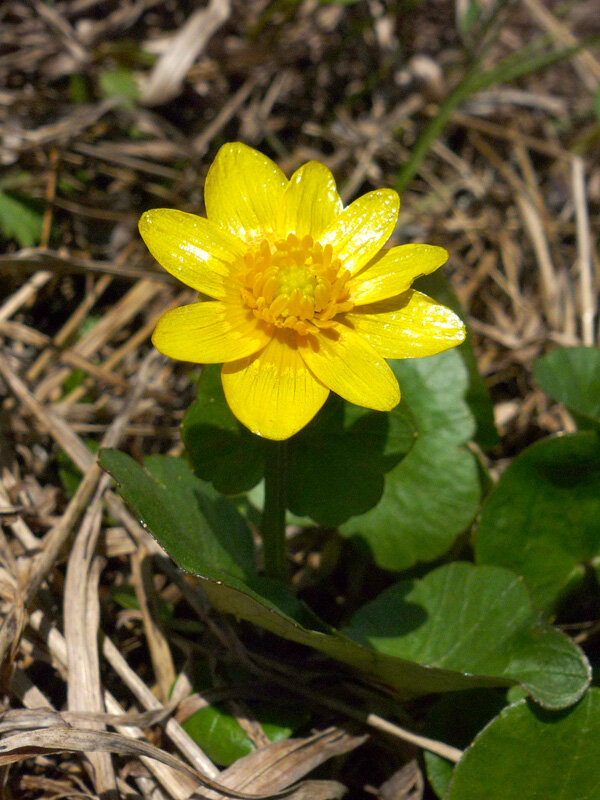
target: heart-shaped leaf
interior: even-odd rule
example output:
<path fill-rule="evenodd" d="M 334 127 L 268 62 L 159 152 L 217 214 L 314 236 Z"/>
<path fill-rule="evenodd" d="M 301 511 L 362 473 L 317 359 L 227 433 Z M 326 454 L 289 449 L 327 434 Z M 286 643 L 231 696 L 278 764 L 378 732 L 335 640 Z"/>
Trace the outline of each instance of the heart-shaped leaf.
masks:
<path fill-rule="evenodd" d="M 492 689 L 475 689 L 475 690 L 452 693 L 440 697 L 428 712 L 425 733 L 430 738 L 461 749 L 468 747 L 479 732 L 507 705 L 506 692 Z M 427 751 L 423 753 L 429 781 L 439 798 L 443 798 L 448 788 L 455 764 L 431 751 Z"/>
<path fill-rule="evenodd" d="M 323 410 L 314 421 L 289 442 L 289 467 L 292 478 L 288 490 L 288 502 L 290 510 L 299 517 L 310 517 L 317 523 L 333 527 L 345 522 L 353 516 L 367 512 L 379 502 L 384 488 L 384 476 L 405 457 L 416 441 L 415 422 L 407 406 L 402 404 L 389 413 L 375 412 L 343 402 L 339 397 L 332 396 Z"/>
<path fill-rule="evenodd" d="M 217 495 L 211 487 L 198 479 L 182 459 L 154 456 L 146 459 L 144 468 L 123 452 L 104 449 L 100 455 L 101 465 L 117 479 L 121 494 L 155 538 L 180 566 L 200 577 L 205 591 L 214 607 L 258 625 L 278 635 L 319 650 L 393 687 L 414 692 L 445 691 L 477 685 L 494 685 L 498 679 L 471 676 L 441 669 L 428 669 L 418 664 L 377 653 L 345 637 L 322 622 L 282 584 L 255 575 L 246 550 L 249 533 L 246 523 L 230 501 Z M 239 545 L 240 563 L 235 562 Z M 183 510 L 183 502 L 192 506 Z"/>
<path fill-rule="evenodd" d="M 378 535 L 369 543 L 377 561 L 389 568 L 402 569 L 419 560 L 428 560 L 441 554 L 472 519 L 480 493 L 475 458 L 461 447 L 473 434 L 474 423 L 464 399 L 468 376 L 458 354 L 451 352 L 410 362 L 391 362 L 400 379 L 404 395 L 403 402 L 387 414 L 349 405 L 333 394 L 316 418 L 288 442 L 289 462 L 293 477 L 288 490 L 288 507 L 295 516 L 311 519 L 321 525 L 338 526 L 359 515 L 366 515 L 364 537 L 369 541 L 370 513 L 383 497 L 381 513 L 386 520 L 397 515 L 401 527 L 389 531 L 389 544 L 382 547 L 383 539 Z M 261 480 L 264 470 L 263 442 L 238 423 L 226 404 L 217 367 L 205 366 L 198 382 L 198 397 L 185 416 L 181 431 L 187 454 L 197 476 L 210 481 L 221 492 L 232 495 L 250 490 Z M 397 540 L 405 541 L 409 528 L 420 546 L 414 553 L 415 542 L 409 541 L 403 550 Z M 418 450 L 403 471 L 399 466 L 411 449 Z M 396 562 L 388 557 L 390 549 L 397 554 Z M 431 475 L 431 486 L 425 485 Z"/>
<path fill-rule="evenodd" d="M 505 800 L 540 800 L 548 798 L 571 798 L 575 800 L 593 800 L 599 796 L 600 774 L 599 742 L 600 738 L 600 690 L 592 688 L 576 706 L 563 713 L 549 712 L 533 707 L 526 701 L 521 701 L 505 709 L 479 734 L 455 768 L 446 800 L 481 800 L 485 798 L 501 798 Z"/>
<path fill-rule="evenodd" d="M 435 667 L 497 677 L 519 682 L 539 703 L 555 709 L 575 703 L 589 684 L 589 666 L 583 654 L 567 636 L 549 626 L 539 623 L 522 580 L 509 570 L 456 562 L 437 568 L 418 581 L 403 581 L 389 588 L 358 612 L 343 633 L 379 652 Z"/>
<path fill-rule="evenodd" d="M 400 406 L 389 415 L 356 407 L 332 395 L 326 405 L 312 422 L 288 442 L 288 459 L 294 478 L 289 487 L 288 502 L 290 510 L 298 516 L 310 518 L 319 524 L 335 526 L 375 506 L 383 491 L 384 473 L 397 464 L 413 445 L 415 435 L 414 422 L 406 406 Z M 182 436 L 190 462 L 199 478 L 210 481 L 221 493 L 232 495 L 250 490 L 262 479 L 264 472 L 263 440 L 253 435 L 236 420 L 226 403 L 217 366 L 210 365 L 204 368 L 198 383 L 197 400 L 186 413 L 182 426 Z"/>
<path fill-rule="evenodd" d="M 382 498 L 374 509 L 343 524 L 341 531 L 344 536 L 358 537 L 366 542 L 378 564 L 386 569 L 405 570 L 420 561 L 431 561 L 446 552 L 456 537 L 470 525 L 477 511 L 481 493 L 477 462 L 473 454 L 463 446 L 474 433 L 474 420 L 464 399 L 468 381 L 466 369 L 456 351 L 447 351 L 428 358 L 390 362 L 403 391 L 403 401 L 408 407 L 415 421 L 416 431 L 415 443 L 409 453 L 386 474 Z"/>
<path fill-rule="evenodd" d="M 600 437 L 593 431 L 548 438 L 534 444 L 521 453 L 506 470 L 484 505 L 476 536 L 476 559 L 479 564 L 494 564 L 510 568 L 524 578 L 536 605 L 545 610 L 551 610 L 558 599 L 581 580 L 588 565 L 600 556 Z"/>
<path fill-rule="evenodd" d="M 600 349 L 592 347 L 571 347 L 558 349 L 538 359 L 534 366 L 534 373 L 537 381 L 543 390 L 556 400 L 564 404 L 574 417 L 579 428 L 600 428 Z"/>

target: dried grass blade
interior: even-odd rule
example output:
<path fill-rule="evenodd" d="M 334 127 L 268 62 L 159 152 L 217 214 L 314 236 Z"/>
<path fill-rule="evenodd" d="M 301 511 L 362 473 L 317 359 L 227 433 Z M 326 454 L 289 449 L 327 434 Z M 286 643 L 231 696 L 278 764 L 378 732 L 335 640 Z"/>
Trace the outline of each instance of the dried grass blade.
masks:
<path fill-rule="evenodd" d="M 98 588 L 101 569 L 101 562 L 94 554 L 102 520 L 102 496 L 98 492 L 84 519 L 69 556 L 63 606 L 65 633 L 68 657 L 68 706 L 71 711 L 85 711 L 104 712 L 100 674 L 97 634 L 100 614 Z M 99 795 L 116 792 L 116 779 L 109 754 L 93 752 L 86 754 L 94 770 L 94 781 L 96 790 Z M 102 728 L 101 723 L 91 722 L 90 727 Z"/>
<path fill-rule="evenodd" d="M 291 739 L 271 744 L 252 753 L 237 761 L 221 774 L 220 780 L 230 786 L 245 790 L 262 791 L 269 789 L 273 791 L 284 789 L 297 781 L 329 758 L 350 752 L 365 742 L 368 736 L 353 736 L 338 728 L 331 727 L 306 739 Z"/>
<path fill-rule="evenodd" d="M 7 735 L 0 740 L 0 767 L 37 755 L 70 752 L 85 753 L 94 751 L 98 752 L 113 753 L 123 756 L 145 757 L 153 758 L 195 779 L 204 787 L 213 791 L 215 797 L 230 797 L 242 800 L 266 800 L 278 797 L 314 797 L 303 792 L 298 795 L 298 787 L 289 791 L 252 794 L 241 792 L 211 780 L 197 772 L 173 756 L 146 742 L 131 739 L 119 734 L 58 725 L 50 728 L 44 728 Z M 327 797 L 340 796 L 328 794 Z"/>
<path fill-rule="evenodd" d="M 131 559 L 133 584 L 140 609 L 146 638 L 161 700 L 166 702 L 176 678 L 175 670 L 168 641 L 159 623 L 159 615 L 158 604 L 152 578 L 151 566 L 147 550 L 141 546 L 133 555 Z"/>
<path fill-rule="evenodd" d="M 170 705 L 153 711 L 140 713 L 126 713 L 111 693 L 105 690 L 104 699 L 109 714 L 82 714 L 63 712 L 59 715 L 63 720 L 76 726 L 84 727 L 83 722 L 92 717 L 118 728 L 120 733 L 131 738 L 144 740 L 144 733 L 141 727 L 146 728 L 164 721 L 165 715 L 170 715 L 174 708 Z M 141 760 L 161 786 L 176 800 L 187 800 L 197 787 L 197 780 L 185 775 L 154 759 L 142 755 Z M 67 654 L 66 642 L 60 632 L 48 622 L 39 610 L 30 615 L 30 624 L 44 639 L 49 650 L 55 660 L 66 670 Z M 39 700 L 40 693 L 24 673 L 16 671 L 11 688 L 29 709 L 36 709 L 30 713 L 39 712 L 39 706 L 51 707 L 45 699 Z"/>
<path fill-rule="evenodd" d="M 230 12 L 230 0 L 211 0 L 208 7 L 197 10 L 171 40 L 168 48 L 154 68 L 142 92 L 141 102 L 147 105 L 160 105 L 173 99 L 180 93 L 182 83 L 188 71 L 213 34 L 228 19 Z"/>
<path fill-rule="evenodd" d="M 0 308 L 0 321 L 6 321 L 41 288 L 51 279 L 52 273 L 48 271 L 40 271 L 32 275 L 29 280 L 20 287 L 14 294 L 7 298 Z"/>
<path fill-rule="evenodd" d="M 593 346 L 595 342 L 594 320 L 597 312 L 597 293 L 594 289 L 594 274 L 592 260 L 592 247 L 586 193 L 584 163 L 581 157 L 575 156 L 572 160 L 572 188 L 575 208 L 577 237 L 577 262 L 580 281 L 581 319 L 582 337 L 584 345 Z"/>

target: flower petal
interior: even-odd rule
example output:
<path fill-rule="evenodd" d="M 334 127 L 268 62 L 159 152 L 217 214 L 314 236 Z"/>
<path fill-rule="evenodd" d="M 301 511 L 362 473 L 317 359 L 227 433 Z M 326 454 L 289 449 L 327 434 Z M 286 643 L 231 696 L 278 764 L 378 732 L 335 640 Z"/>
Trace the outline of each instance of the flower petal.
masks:
<path fill-rule="evenodd" d="M 243 243 L 204 218 L 191 214 L 172 209 L 156 209 L 146 212 L 141 218 L 139 224 L 140 233 L 151 253 L 164 269 L 188 286 L 216 299 L 222 299 L 226 293 L 224 277 L 230 274 L 234 263 L 243 256 L 246 248 Z"/>
<path fill-rule="evenodd" d="M 249 309 L 242 306 L 228 304 L 218 301 L 204 301 L 179 307 L 166 312 L 159 320 L 152 336 L 152 342 L 157 349 L 170 358 L 197 363 L 218 363 L 236 360 L 253 354 L 266 346 L 270 341 L 272 334 L 268 332 L 267 326 L 257 320 Z"/>
<path fill-rule="evenodd" d="M 322 244 L 331 244 L 335 254 L 341 261 L 343 266 L 354 274 L 369 262 L 385 244 L 395 228 L 400 204 L 398 193 L 390 189 L 381 189 L 367 193 L 350 204 L 318 238 Z"/>
<path fill-rule="evenodd" d="M 348 284 L 351 300 L 357 305 L 381 301 L 405 292 L 416 278 L 434 271 L 444 264 L 448 258 L 448 253 L 444 248 L 425 244 L 405 244 L 391 249 L 380 258 L 352 278 Z"/>
<path fill-rule="evenodd" d="M 277 440 L 289 438 L 307 424 L 323 405 L 329 393 L 328 389 L 312 375 L 305 365 L 295 344 L 297 338 L 294 332 L 284 331 L 275 336 L 267 347 L 255 356 L 224 365 L 222 369 L 222 382 L 227 401 L 235 416 L 255 434 Z"/>
<path fill-rule="evenodd" d="M 342 203 L 337 191 L 334 177 L 326 166 L 316 161 L 312 161 L 303 165 L 292 175 L 284 193 L 281 215 L 281 225 L 282 235 L 292 232 L 301 238 L 307 234 L 317 240 L 325 229 L 331 224 L 342 211 Z"/>
<path fill-rule="evenodd" d="M 460 344 L 465 339 L 465 326 L 456 314 L 444 306 L 438 304 L 427 296 L 414 290 L 409 290 L 401 296 L 375 304 L 362 306 L 355 311 L 345 315 L 345 319 L 356 331 L 367 339 L 376 351 L 386 358 L 413 358 L 433 355 Z"/>
<path fill-rule="evenodd" d="M 316 336 L 308 336 L 300 348 L 301 355 L 311 372 L 330 389 L 352 403 L 374 409 L 386 411 L 394 407 L 400 401 L 400 390 L 395 376 L 385 361 L 364 338 L 347 326 L 338 323 L 335 327 L 321 332 Z"/>
<path fill-rule="evenodd" d="M 241 143 L 232 143 L 221 146 L 209 170 L 205 184 L 204 193 L 207 216 L 211 221 L 247 242 L 268 235 L 278 234 L 277 224 L 280 214 L 282 199 L 287 180 L 280 168 L 270 159 L 259 152 Z"/>

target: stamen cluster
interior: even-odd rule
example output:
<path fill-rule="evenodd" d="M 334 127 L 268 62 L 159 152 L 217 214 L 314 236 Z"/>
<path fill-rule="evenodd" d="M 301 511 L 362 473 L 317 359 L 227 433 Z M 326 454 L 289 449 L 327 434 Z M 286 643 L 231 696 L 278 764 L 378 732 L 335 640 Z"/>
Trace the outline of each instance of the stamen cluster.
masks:
<path fill-rule="evenodd" d="M 292 329 L 301 335 L 316 334 L 321 330 L 332 326 L 336 315 L 350 310 L 355 306 L 349 297 L 348 281 L 351 273 L 342 267 L 340 260 L 334 257 L 330 243 L 323 246 L 308 235 L 301 239 L 291 232 L 285 240 L 280 240 L 271 245 L 265 238 L 258 246 L 245 254 L 240 273 L 241 297 L 257 318 L 276 327 Z"/>

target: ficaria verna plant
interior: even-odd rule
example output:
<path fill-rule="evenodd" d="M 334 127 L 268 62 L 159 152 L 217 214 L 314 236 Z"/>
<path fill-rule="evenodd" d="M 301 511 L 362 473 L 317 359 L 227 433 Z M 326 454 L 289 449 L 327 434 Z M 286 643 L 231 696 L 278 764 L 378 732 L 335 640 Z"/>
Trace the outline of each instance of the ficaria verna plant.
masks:
<path fill-rule="evenodd" d="M 425 244 L 407 244 L 383 250 L 396 224 L 400 198 L 390 189 L 373 190 L 344 208 L 330 170 L 314 160 L 300 167 L 289 180 L 272 160 L 242 143 L 221 146 L 207 176 L 204 190 L 207 218 L 171 209 L 155 209 L 142 215 L 139 230 L 151 253 L 164 268 L 200 294 L 197 302 L 165 312 L 158 322 L 152 340 L 157 349 L 171 358 L 198 363 L 223 363 L 221 377 L 226 400 L 236 417 L 256 435 L 281 443 L 302 429 L 323 406 L 331 390 L 353 404 L 387 412 L 400 402 L 400 386 L 385 359 L 430 356 L 461 343 L 466 335 L 462 322 L 452 311 L 409 287 L 417 277 L 435 271 L 449 256 L 443 248 Z M 265 502 L 262 529 L 267 574 L 286 577 L 284 535 L 286 480 L 285 448 L 281 445 L 268 448 L 265 478 Z"/>
<path fill-rule="evenodd" d="M 391 189 L 374 190 L 344 208 L 330 170 L 314 160 L 302 166 L 288 179 L 272 160 L 239 142 L 220 148 L 208 173 L 205 186 L 206 218 L 170 209 L 149 210 L 141 217 L 140 232 L 151 253 L 166 270 L 200 293 L 199 301 L 167 312 L 159 321 L 152 340 L 157 349 L 171 358 L 198 363 L 223 363 L 222 382 L 227 401 L 235 416 L 254 433 L 273 440 L 287 439 L 307 424 L 322 407 L 331 390 L 354 404 L 387 412 L 401 400 L 398 382 L 384 359 L 426 357 L 462 343 L 465 326 L 453 312 L 410 288 L 415 278 L 432 272 L 446 262 L 449 254 L 441 247 L 425 244 L 406 244 L 383 250 L 395 228 L 399 206 L 399 196 Z"/>
<path fill-rule="evenodd" d="M 451 747 L 457 768 L 440 760 L 438 747 L 426 756 L 430 779 L 439 796 L 459 800 L 506 796 L 505 764 L 518 771 L 521 757 L 541 765 L 527 798 L 548 796 L 548 786 L 563 780 L 564 796 L 596 797 L 599 691 L 588 692 L 591 666 L 576 643 L 549 623 L 565 597 L 597 565 L 600 470 L 598 348 L 573 348 L 551 353 L 538 362 L 536 377 L 545 390 L 562 401 L 583 427 L 579 432 L 536 442 L 512 461 L 495 487 L 477 450 L 466 446 L 473 436 L 495 433 L 491 406 L 469 348 L 443 353 L 464 341 L 465 329 L 457 314 L 412 287 L 414 280 L 436 270 L 448 259 L 444 248 L 427 244 L 389 245 L 400 207 L 397 193 L 386 188 L 370 192 L 343 208 L 331 171 L 316 161 L 303 165 L 288 179 L 272 160 L 241 143 L 223 145 L 209 170 L 205 186 L 206 218 L 168 208 L 147 211 L 139 227 L 150 252 L 166 270 L 199 293 L 196 302 L 165 312 L 156 326 L 152 342 L 168 357 L 208 365 L 198 377 L 197 398 L 182 420 L 183 456 L 149 456 L 142 465 L 118 450 L 102 450 L 100 462 L 117 480 L 121 495 L 173 559 L 196 577 L 214 607 L 323 654 L 404 696 L 452 692 L 428 711 L 433 732 L 457 744 L 456 715 L 477 719 L 468 736 L 477 737 L 464 755 Z M 313 595 L 308 559 L 287 584 L 286 520 L 310 529 L 293 540 L 317 542 L 319 566 Z M 594 788 L 576 795 L 558 757 L 545 752 L 590 765 L 576 774 Z M 449 286 L 434 276 L 421 281 L 431 293 L 458 308 Z M 361 605 L 353 584 L 374 578 L 375 590 L 383 576 L 384 590 Z M 564 716 L 542 716 L 524 697 Z M 252 523 L 260 530 L 262 550 L 257 552 Z M 529 753 L 522 742 L 542 742 Z M 495 781 L 492 794 L 479 781 Z M 509 797 L 524 797 L 522 784 Z"/>

